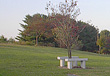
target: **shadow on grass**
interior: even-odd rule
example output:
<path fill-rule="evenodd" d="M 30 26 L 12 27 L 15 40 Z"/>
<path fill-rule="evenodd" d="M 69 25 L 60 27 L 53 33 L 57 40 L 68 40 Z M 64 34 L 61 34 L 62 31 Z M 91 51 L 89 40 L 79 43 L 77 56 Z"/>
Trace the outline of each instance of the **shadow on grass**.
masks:
<path fill-rule="evenodd" d="M 80 69 L 84 69 L 80 67 L 82 66 L 76 66 L 71 69 L 74 69 L 79 68 Z M 58 66 L 59 68 L 64 69 L 69 69 L 65 66 L 63 67 Z M 86 67 L 86 69 L 93 69 L 95 68 Z"/>

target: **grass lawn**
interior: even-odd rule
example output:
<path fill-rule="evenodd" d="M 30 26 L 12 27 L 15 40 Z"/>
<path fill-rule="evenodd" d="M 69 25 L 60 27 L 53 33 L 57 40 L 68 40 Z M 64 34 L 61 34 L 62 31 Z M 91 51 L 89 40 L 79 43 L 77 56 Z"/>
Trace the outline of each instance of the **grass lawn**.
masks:
<path fill-rule="evenodd" d="M 86 65 L 87 69 L 76 68 L 74 69 L 69 70 L 69 69 L 57 67 L 59 66 L 59 60 L 56 59 L 57 56 L 67 56 L 67 50 L 65 49 L 58 48 L 46 47 L 42 47 L 28 46 L 14 45 L 4 44 L 0 44 L 0 76 L 69 76 L 66 74 L 74 74 L 78 76 L 110 76 L 110 55 L 103 55 L 87 52 L 72 50 L 72 55 L 75 56 L 79 56 L 81 58 L 86 58 L 90 59 L 86 62 Z M 80 65 L 80 63 L 77 64 Z"/>

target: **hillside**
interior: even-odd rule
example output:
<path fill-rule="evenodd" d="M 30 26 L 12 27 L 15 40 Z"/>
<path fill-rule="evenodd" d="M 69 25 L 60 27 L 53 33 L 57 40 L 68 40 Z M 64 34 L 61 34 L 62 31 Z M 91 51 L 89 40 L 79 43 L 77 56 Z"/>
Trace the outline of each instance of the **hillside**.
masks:
<path fill-rule="evenodd" d="M 81 58 L 86 58 L 90 59 L 86 62 L 87 69 L 76 68 L 71 70 L 64 68 L 60 68 L 59 65 L 59 60 L 56 59 L 57 56 L 67 56 L 67 51 L 66 49 L 50 47 L 45 47 L 37 46 L 39 47 L 32 46 L 28 46 L 14 45 L 4 44 L 0 44 L 0 76 L 69 76 L 66 74 L 74 74 L 80 76 L 110 76 L 110 55 L 102 55 L 88 52 L 72 50 L 72 55 L 75 56 L 79 56 Z M 79 62 L 78 65 L 80 64 Z"/>

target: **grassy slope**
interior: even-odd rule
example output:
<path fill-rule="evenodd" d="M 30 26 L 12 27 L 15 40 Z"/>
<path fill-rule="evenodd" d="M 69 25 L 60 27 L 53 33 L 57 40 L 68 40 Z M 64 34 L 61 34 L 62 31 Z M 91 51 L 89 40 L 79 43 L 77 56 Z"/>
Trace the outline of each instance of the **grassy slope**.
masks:
<path fill-rule="evenodd" d="M 40 47 L 26 46 L 14 45 L 10 45 L 0 44 L 0 76 L 67 76 L 67 74 L 75 74 L 79 76 L 110 76 L 110 56 L 108 55 L 102 55 L 86 52 L 81 51 L 77 51 L 73 50 L 72 53 L 73 56 L 79 56 L 81 58 L 86 58 L 90 59 L 86 62 L 86 65 L 88 69 L 83 69 L 77 68 L 69 70 L 67 69 L 57 67 L 59 66 L 59 61 L 55 58 L 58 56 L 66 56 L 67 54 L 67 50 L 65 49 L 56 48 L 48 47 Z M 81 64 L 79 63 L 78 63 L 79 65 Z"/>

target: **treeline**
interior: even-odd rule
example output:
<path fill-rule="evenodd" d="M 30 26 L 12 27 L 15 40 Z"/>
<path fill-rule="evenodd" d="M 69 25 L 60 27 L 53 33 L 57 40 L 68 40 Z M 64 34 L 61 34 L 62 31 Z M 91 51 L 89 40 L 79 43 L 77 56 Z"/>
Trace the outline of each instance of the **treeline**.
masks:
<path fill-rule="evenodd" d="M 2 35 L 1 37 L 0 35 L 0 43 L 15 43 L 15 39 L 11 38 L 8 39 Z"/>
<path fill-rule="evenodd" d="M 18 39 L 20 44 L 34 45 L 47 46 L 60 47 L 65 48 L 65 46 L 61 41 L 56 39 L 56 35 L 54 31 L 56 30 L 52 23 L 53 23 L 54 19 L 51 18 L 51 19 L 47 16 L 43 14 L 34 14 L 33 16 L 27 15 L 26 16 L 24 20 L 23 19 L 24 24 L 20 24 L 23 29 L 24 30 L 18 30 L 20 31 L 19 36 L 16 37 L 17 41 Z M 94 51 L 99 49 L 98 48 L 97 43 L 96 45 L 97 39 L 98 29 L 94 27 L 95 26 L 89 24 L 82 21 L 75 21 L 75 25 L 79 27 L 86 26 L 79 34 L 78 38 L 76 39 L 77 43 L 73 44 L 73 49 L 77 49 L 87 51 L 96 52 Z M 61 17 L 59 14 L 58 17 Z"/>
<path fill-rule="evenodd" d="M 0 35 L 0 43 L 15 43 L 23 45 L 34 45 L 38 46 L 36 45 L 43 46 L 50 46 L 55 47 L 66 48 L 65 46 L 60 40 L 56 39 L 56 36 L 55 31 L 57 31 L 53 25 L 53 23 L 54 19 L 51 19 L 47 16 L 43 14 L 36 14 L 32 16 L 28 15 L 26 15 L 25 19 L 22 21 L 25 23 L 21 24 L 20 22 L 20 24 L 23 29 L 24 30 L 19 30 L 19 35 L 16 37 L 17 41 L 14 40 L 16 39 L 10 38 L 8 39 L 2 35 L 1 37 Z M 106 54 L 110 54 L 110 31 L 106 30 L 104 30 L 99 33 L 98 29 L 94 27 L 94 26 L 82 21 L 75 21 L 75 26 L 82 27 L 82 26 L 86 26 L 79 34 L 78 38 L 74 41 L 76 41 L 75 45 L 74 43 L 72 47 L 74 49 L 82 50 L 83 51 L 96 52 L 102 54 L 102 53 Z M 60 15 L 59 16 L 60 18 Z"/>

